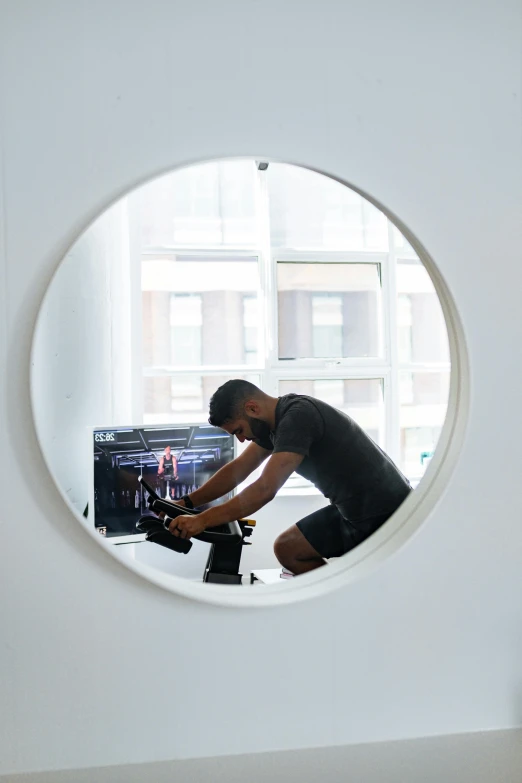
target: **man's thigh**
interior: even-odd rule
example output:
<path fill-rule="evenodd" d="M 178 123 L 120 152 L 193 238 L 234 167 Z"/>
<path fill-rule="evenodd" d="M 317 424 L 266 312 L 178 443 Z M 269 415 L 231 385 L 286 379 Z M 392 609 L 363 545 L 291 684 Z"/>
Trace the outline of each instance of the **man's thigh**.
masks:
<path fill-rule="evenodd" d="M 339 557 L 358 544 L 356 532 L 342 516 L 336 507 L 331 504 L 316 511 L 297 522 L 296 526 L 311 547 L 323 558 Z"/>

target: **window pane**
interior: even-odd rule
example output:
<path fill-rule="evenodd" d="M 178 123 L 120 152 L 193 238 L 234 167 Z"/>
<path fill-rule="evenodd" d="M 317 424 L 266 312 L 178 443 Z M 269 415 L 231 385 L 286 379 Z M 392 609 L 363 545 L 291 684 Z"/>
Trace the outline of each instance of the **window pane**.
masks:
<path fill-rule="evenodd" d="M 258 361 L 259 339 L 262 329 L 257 313 L 258 288 L 258 263 L 255 257 L 229 261 L 213 258 L 190 258 L 178 255 L 165 258 L 149 258 L 142 262 L 143 360 L 145 367 L 171 368 L 202 365 L 252 364 Z"/>
<path fill-rule="evenodd" d="M 398 349 L 399 361 L 403 363 L 424 362 L 449 362 L 449 347 L 446 326 L 439 300 L 432 282 L 424 266 L 418 260 L 409 262 L 404 261 L 397 264 L 397 282 L 398 304 L 397 312 L 398 324 Z"/>
<path fill-rule="evenodd" d="M 260 358 L 258 348 L 258 335 L 259 319 L 258 300 L 256 296 L 246 294 L 243 298 L 243 332 L 244 360 L 246 364 L 255 364 L 259 362 Z"/>
<path fill-rule="evenodd" d="M 387 219 L 380 211 L 354 191 L 326 176 L 298 167 L 285 164 L 270 163 L 267 173 L 270 209 L 271 242 L 274 247 L 347 250 L 373 250 L 386 251 L 388 247 L 388 232 Z"/>
<path fill-rule="evenodd" d="M 377 264 L 313 263 L 278 262 L 277 267 L 278 305 L 278 342 L 280 359 L 315 358 L 338 358 L 380 356 L 382 352 L 381 330 L 382 312 L 379 268 Z"/>
<path fill-rule="evenodd" d="M 137 195 L 140 205 L 141 241 L 143 247 L 170 247 L 174 245 L 203 247 L 210 246 L 253 246 L 257 240 L 257 223 L 255 215 L 255 167 L 252 161 L 219 161 L 185 168 L 157 179 L 141 188 Z"/>
<path fill-rule="evenodd" d="M 174 376 L 144 376 L 144 424 L 208 421 L 208 409 L 210 398 L 220 385 L 233 378 L 240 377 L 259 386 L 261 381 L 258 375 L 227 375 L 219 376 L 181 374 Z"/>
<path fill-rule="evenodd" d="M 202 295 L 170 294 L 170 318 L 171 332 L 170 336 L 171 354 L 171 365 L 201 365 L 202 351 L 201 339 L 202 335 Z"/>
<path fill-rule="evenodd" d="M 450 375 L 449 371 L 439 372 L 417 372 L 400 372 L 400 417 L 401 439 L 401 468 L 410 480 L 416 481 L 421 478 L 435 450 L 445 418 L 448 400 Z"/>
<path fill-rule="evenodd" d="M 342 355 L 343 318 L 342 307 L 342 297 L 332 294 L 316 295 L 312 293 L 312 319 L 313 357 L 335 357 Z"/>

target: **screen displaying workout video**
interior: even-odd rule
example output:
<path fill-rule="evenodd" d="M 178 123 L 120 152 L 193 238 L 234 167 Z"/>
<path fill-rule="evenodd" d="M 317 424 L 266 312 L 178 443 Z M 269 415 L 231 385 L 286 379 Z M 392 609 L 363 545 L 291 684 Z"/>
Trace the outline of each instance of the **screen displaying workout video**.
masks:
<path fill-rule="evenodd" d="M 175 426 L 170 424 L 163 426 L 132 428 L 96 428 L 93 433 L 94 479 L 93 505 L 94 509 L 94 524 L 100 534 L 110 537 L 137 535 L 136 523 L 141 516 L 151 513 L 147 506 L 148 493 L 137 480 L 141 474 L 148 484 L 162 497 L 174 501 L 196 490 L 223 466 L 234 458 L 234 438 L 218 428 L 205 424 Z M 208 505 L 214 505 L 224 502 L 232 495 L 228 495 Z"/>

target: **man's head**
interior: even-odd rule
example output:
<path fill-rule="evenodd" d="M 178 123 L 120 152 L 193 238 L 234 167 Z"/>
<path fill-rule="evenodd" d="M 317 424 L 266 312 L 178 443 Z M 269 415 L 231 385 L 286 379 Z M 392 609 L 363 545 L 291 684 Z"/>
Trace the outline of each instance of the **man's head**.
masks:
<path fill-rule="evenodd" d="M 248 381 L 236 379 L 227 382 L 217 389 L 210 401 L 208 423 L 221 428 L 237 437 L 239 441 L 259 439 L 267 439 L 274 424 L 273 419 L 275 404 L 276 400 Z"/>
<path fill-rule="evenodd" d="M 171 450 L 170 444 L 165 447 L 165 455 L 168 457 L 166 458 L 170 458 Z"/>

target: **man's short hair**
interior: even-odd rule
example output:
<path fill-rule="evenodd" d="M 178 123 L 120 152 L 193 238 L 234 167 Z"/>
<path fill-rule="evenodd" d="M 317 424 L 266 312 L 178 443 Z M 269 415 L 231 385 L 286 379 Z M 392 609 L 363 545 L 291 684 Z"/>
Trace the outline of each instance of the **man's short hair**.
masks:
<path fill-rule="evenodd" d="M 234 419 L 241 413 L 242 406 L 248 399 L 261 399 L 265 394 L 255 385 L 247 381 L 239 379 L 233 379 L 220 386 L 213 395 L 210 400 L 209 407 L 209 416 L 208 420 L 211 425 L 220 427 L 226 422 Z"/>

